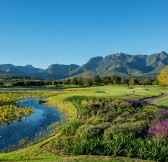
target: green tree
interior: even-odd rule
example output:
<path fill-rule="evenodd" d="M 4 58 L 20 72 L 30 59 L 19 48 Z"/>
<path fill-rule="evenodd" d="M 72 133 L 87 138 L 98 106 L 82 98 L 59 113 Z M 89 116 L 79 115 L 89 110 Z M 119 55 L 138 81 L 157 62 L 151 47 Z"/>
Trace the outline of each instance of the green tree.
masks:
<path fill-rule="evenodd" d="M 69 68 L 69 74 L 71 78 L 72 72 L 73 70 L 71 69 L 73 68 Z"/>
<path fill-rule="evenodd" d="M 78 78 L 77 77 L 73 77 L 71 80 L 71 84 L 76 85 L 78 84 Z"/>
<path fill-rule="evenodd" d="M 163 86 L 168 86 L 168 66 L 166 66 L 161 72 L 159 76 L 158 77 L 159 84 Z"/>
<path fill-rule="evenodd" d="M 94 77 L 94 84 L 98 85 L 99 84 L 101 83 L 101 79 L 98 75 Z"/>
<path fill-rule="evenodd" d="M 111 83 L 111 77 L 110 76 L 106 76 L 102 78 L 102 82 L 105 84 L 107 84 Z"/>
<path fill-rule="evenodd" d="M 70 79 L 64 79 L 63 82 L 63 84 L 68 85 L 70 85 L 71 81 Z"/>
<path fill-rule="evenodd" d="M 83 85 L 83 78 L 78 78 L 80 77 L 77 78 L 78 84 L 79 85 Z"/>
<path fill-rule="evenodd" d="M 122 80 L 121 78 L 121 84 L 124 85 L 128 85 L 129 84 L 129 80 L 131 80 L 127 78 L 123 78 Z"/>
<path fill-rule="evenodd" d="M 152 83 L 152 85 L 159 85 L 159 81 L 158 80 L 154 80 Z"/>
<path fill-rule="evenodd" d="M 3 81 L 1 78 L 0 83 L 1 86 L 4 85 L 5 81 L 4 83 L 4 79 Z"/>
<path fill-rule="evenodd" d="M 92 86 L 93 84 L 93 82 L 91 78 L 87 78 L 86 83 L 86 85 Z"/>
<path fill-rule="evenodd" d="M 152 85 L 153 81 L 152 79 L 148 78 L 144 78 L 141 82 L 140 80 L 140 84 L 145 85 Z"/>
<path fill-rule="evenodd" d="M 138 79 L 134 78 L 131 78 L 129 82 L 129 85 L 135 85 L 139 84 L 139 83 Z"/>
<path fill-rule="evenodd" d="M 115 75 L 113 76 L 112 77 L 112 83 L 115 84 L 121 84 L 121 78 Z"/>

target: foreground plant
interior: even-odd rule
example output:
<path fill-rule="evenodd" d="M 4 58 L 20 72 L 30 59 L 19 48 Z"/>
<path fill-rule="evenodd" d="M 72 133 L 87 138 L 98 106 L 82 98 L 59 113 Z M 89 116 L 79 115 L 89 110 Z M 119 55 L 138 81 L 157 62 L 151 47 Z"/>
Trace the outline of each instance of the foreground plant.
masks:
<path fill-rule="evenodd" d="M 167 112 L 159 112 L 158 108 L 144 105 L 139 101 L 135 100 L 118 100 L 110 98 L 104 98 L 80 96 L 75 96 L 66 99 L 74 104 L 78 112 L 78 116 L 75 120 L 70 122 L 63 126 L 61 131 L 57 139 L 50 142 L 50 147 L 56 150 L 58 154 L 63 155 L 93 155 L 114 156 L 112 157 L 118 156 L 135 157 L 143 159 L 153 160 L 160 161 L 168 161 L 168 140 L 164 138 L 149 138 L 149 133 L 153 128 L 151 125 L 151 121 L 162 118 L 162 114 L 164 114 L 164 118 L 167 116 Z M 152 123 L 156 126 L 161 126 L 164 134 L 168 127 L 168 122 L 166 121 L 161 123 Z"/>
<path fill-rule="evenodd" d="M 156 138 L 164 138 L 168 139 L 168 120 L 165 120 L 161 121 L 152 122 L 151 126 L 152 124 L 152 126 L 148 131 L 149 137 Z"/>

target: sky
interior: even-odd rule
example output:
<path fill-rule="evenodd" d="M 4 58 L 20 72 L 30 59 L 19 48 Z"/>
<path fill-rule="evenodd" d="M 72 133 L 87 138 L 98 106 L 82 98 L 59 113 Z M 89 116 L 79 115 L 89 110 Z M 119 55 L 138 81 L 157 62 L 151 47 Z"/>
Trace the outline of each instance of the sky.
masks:
<path fill-rule="evenodd" d="M 6 64 L 10 63 L 16 65 L 25 65 L 30 64 L 36 67 L 46 68 L 51 64 L 59 63 L 60 64 L 76 64 L 81 65 L 87 62 L 91 57 L 100 56 L 105 56 L 114 53 L 121 52 L 129 54 L 150 54 L 164 51 L 168 52 L 168 0 L 0 0 L 0 64 Z"/>

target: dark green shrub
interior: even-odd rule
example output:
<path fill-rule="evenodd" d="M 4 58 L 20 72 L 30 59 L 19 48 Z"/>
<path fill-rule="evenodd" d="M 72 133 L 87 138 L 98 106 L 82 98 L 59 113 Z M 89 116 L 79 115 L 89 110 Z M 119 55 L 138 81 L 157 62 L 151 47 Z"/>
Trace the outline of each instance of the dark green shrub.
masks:
<path fill-rule="evenodd" d="M 121 134 L 126 135 L 133 135 L 137 137 L 145 137 L 143 136 L 147 135 L 147 131 L 148 125 L 146 121 L 139 121 L 135 122 L 121 123 L 120 123 L 112 125 L 111 127 L 105 130 L 103 135 L 103 139 L 108 140 L 110 140 L 117 136 Z"/>
<path fill-rule="evenodd" d="M 61 133 L 62 135 L 66 136 L 70 136 L 75 134 L 77 129 L 83 124 L 84 124 L 84 122 L 80 120 L 76 119 L 74 119 L 74 120 L 69 123 L 68 123 L 64 125 L 62 130 Z"/>

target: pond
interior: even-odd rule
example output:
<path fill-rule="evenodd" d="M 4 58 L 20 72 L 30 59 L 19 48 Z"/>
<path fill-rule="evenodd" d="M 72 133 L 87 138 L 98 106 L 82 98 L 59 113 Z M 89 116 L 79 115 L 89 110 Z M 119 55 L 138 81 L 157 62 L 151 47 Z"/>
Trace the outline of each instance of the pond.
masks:
<path fill-rule="evenodd" d="M 0 150 L 2 150 L 13 145 L 17 145 L 21 139 L 27 138 L 30 140 L 32 140 L 36 138 L 36 135 L 40 133 L 41 132 L 45 132 L 49 126 L 58 121 L 65 120 L 65 116 L 59 113 L 57 109 L 41 104 L 39 104 L 39 99 L 25 99 L 27 100 L 22 100 L 16 103 L 19 105 L 25 107 L 29 107 L 33 108 L 34 112 L 29 117 L 25 117 L 20 120 L 22 121 L 17 121 L 8 125 L 1 127 L 0 128 Z"/>

